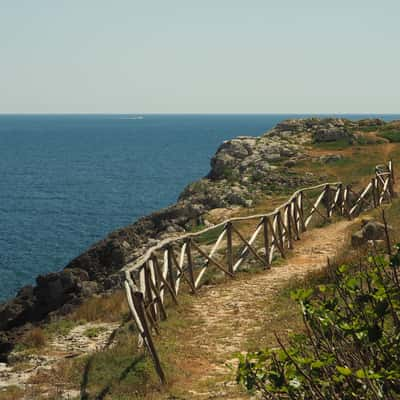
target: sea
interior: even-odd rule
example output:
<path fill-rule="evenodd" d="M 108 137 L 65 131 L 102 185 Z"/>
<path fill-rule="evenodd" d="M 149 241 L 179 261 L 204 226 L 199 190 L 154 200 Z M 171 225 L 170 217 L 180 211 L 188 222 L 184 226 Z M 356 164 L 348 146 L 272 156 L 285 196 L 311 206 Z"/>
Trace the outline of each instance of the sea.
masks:
<path fill-rule="evenodd" d="M 241 135 L 259 136 L 283 119 L 305 117 L 311 115 L 274 114 L 178 115 L 135 114 L 123 115 L 78 115 L 66 114 L 58 115 L 0 114 L 0 302 L 10 298 L 24 285 L 33 284 L 37 275 L 61 269 L 71 260 L 110 232 L 133 222 L 142 216 L 174 203 L 185 185 L 208 174 L 210 159 L 222 141 Z M 348 118 L 380 117 L 387 120 L 400 119 L 400 115 L 339 115 Z"/>

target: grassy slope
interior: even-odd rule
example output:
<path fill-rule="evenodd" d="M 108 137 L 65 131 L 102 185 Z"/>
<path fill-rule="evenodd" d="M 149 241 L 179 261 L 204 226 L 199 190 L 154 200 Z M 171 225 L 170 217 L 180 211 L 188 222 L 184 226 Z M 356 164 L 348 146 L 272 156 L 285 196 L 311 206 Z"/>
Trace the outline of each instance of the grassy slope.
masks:
<path fill-rule="evenodd" d="M 82 358 L 67 360 L 51 374 L 53 383 L 63 384 L 67 386 L 80 387 L 84 398 L 127 399 L 143 398 L 156 399 L 164 397 L 148 356 L 144 357 L 142 351 L 137 349 L 136 338 L 132 331 L 132 322 L 126 322 L 115 338 L 116 344 L 113 348 Z M 395 167 L 400 165 L 400 145 L 394 144 L 346 146 L 332 149 L 330 145 L 309 149 L 315 156 L 334 152 L 344 155 L 342 160 L 324 166 L 319 163 L 304 162 L 294 167 L 297 172 L 307 171 L 324 172 L 328 180 L 339 180 L 356 185 L 363 184 L 369 180 L 376 164 L 384 163 L 389 157 L 393 158 Z M 195 317 L 186 313 L 194 297 L 184 294 L 178 307 L 169 307 L 169 319 L 162 323 L 162 336 L 156 341 L 170 384 L 167 390 L 178 399 L 186 389 L 180 385 L 175 385 L 177 376 L 182 382 L 182 374 L 190 375 L 191 368 L 206 368 L 206 365 L 196 365 L 196 354 L 185 354 L 184 342 Z M 266 335 L 249 337 L 246 347 L 251 350 L 260 345 L 272 345 L 274 340 L 272 332 L 279 329 L 283 324 L 294 329 L 301 326 L 298 311 L 288 294 L 290 288 L 313 285 L 316 280 L 324 279 L 324 276 L 311 276 L 304 282 L 289 282 L 288 287 L 280 293 L 274 304 L 260 304 L 260 307 L 274 309 L 276 317 L 265 329 Z M 79 319 L 98 320 L 110 319 L 110 314 L 114 315 L 113 319 L 126 319 L 126 307 L 120 308 L 119 304 L 124 301 L 120 293 L 106 300 L 91 300 L 78 311 L 72 318 L 76 323 Z M 243 214 L 274 208 L 281 198 L 274 200 L 269 199 L 261 202 L 252 210 L 244 210 Z M 0 400 L 20 398 L 21 391 L 13 387 L 6 391 L 0 392 Z M 399 218 L 400 204 L 397 200 L 389 211 L 391 218 Z M 41 380 L 48 380 L 49 376 L 39 376 L 34 383 L 40 388 Z M 36 392 L 36 398 L 40 398 L 40 393 Z M 185 359 L 184 366 L 179 364 Z M 98 311 L 106 309 L 106 313 Z"/>

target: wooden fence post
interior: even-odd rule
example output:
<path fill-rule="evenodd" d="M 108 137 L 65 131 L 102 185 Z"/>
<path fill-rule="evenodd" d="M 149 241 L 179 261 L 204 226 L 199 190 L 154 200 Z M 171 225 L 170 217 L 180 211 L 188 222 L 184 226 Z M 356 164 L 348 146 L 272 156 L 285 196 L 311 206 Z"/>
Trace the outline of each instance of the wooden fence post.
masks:
<path fill-rule="evenodd" d="M 372 178 L 371 180 L 372 188 L 372 195 L 374 208 L 377 208 L 378 204 L 377 198 L 376 187 L 376 178 Z"/>
<path fill-rule="evenodd" d="M 279 219 L 278 214 L 279 216 L 279 212 L 274 215 L 272 224 L 269 218 L 267 220 L 273 239 L 275 245 L 279 250 L 281 254 L 282 258 L 286 258 L 282 238 L 282 233 L 280 228 Z"/>
<path fill-rule="evenodd" d="M 176 291 L 172 288 L 171 288 L 169 283 L 164 276 L 161 270 L 156 256 L 152 256 L 154 257 L 152 259 L 155 267 L 156 275 L 157 275 L 160 282 L 160 286 L 159 290 L 160 294 L 160 299 L 162 303 L 163 301 L 163 294 L 165 291 L 165 289 L 167 289 L 171 295 L 172 298 L 175 304 L 179 304 L 176 298 Z"/>
<path fill-rule="evenodd" d="M 284 220 L 286 223 L 286 230 L 288 243 L 288 247 L 289 249 L 293 249 L 292 236 L 292 230 L 291 215 L 291 210 L 290 203 L 285 207 L 284 214 Z"/>
<path fill-rule="evenodd" d="M 175 280 L 173 272 L 173 265 L 172 252 L 173 250 L 170 244 L 167 248 L 168 253 L 168 278 L 170 286 L 174 292 L 176 297 L 175 286 Z"/>
<path fill-rule="evenodd" d="M 341 204 L 342 206 L 343 193 L 344 195 L 343 185 L 341 182 L 338 186 L 339 193 L 338 194 L 337 201 L 335 206 L 337 209 L 338 214 L 341 216 L 343 216 L 342 209 Z"/>
<path fill-rule="evenodd" d="M 153 293 L 152 299 L 154 311 L 153 315 L 156 321 L 157 319 L 157 315 L 159 315 L 161 320 L 166 320 L 167 316 L 160 293 L 160 287 L 158 283 L 158 279 L 157 277 L 158 273 L 156 273 L 155 266 L 153 258 L 148 260 L 148 267 L 150 271 L 150 279 L 147 281 Z M 157 308 L 158 305 L 158 310 Z"/>
<path fill-rule="evenodd" d="M 191 239 L 189 238 L 186 243 L 187 243 L 186 250 L 187 257 L 188 263 L 189 279 L 191 283 L 191 288 L 193 293 L 195 293 L 196 292 L 194 274 L 193 261 L 192 257 L 191 248 Z"/>
<path fill-rule="evenodd" d="M 147 302 L 150 306 L 149 306 L 152 319 L 155 321 L 157 320 L 157 307 L 155 299 L 155 294 L 152 290 L 150 281 L 152 278 L 150 273 L 149 264 L 147 261 L 144 265 L 145 277 L 145 298 Z"/>
<path fill-rule="evenodd" d="M 352 216 L 350 212 L 351 207 L 351 203 L 349 197 L 349 196 L 351 192 L 351 186 L 347 184 L 346 189 L 345 207 L 349 219 L 351 220 L 352 218 Z"/>
<path fill-rule="evenodd" d="M 279 239 L 281 249 L 284 249 L 284 245 L 282 227 L 282 220 L 281 213 L 279 210 L 276 215 L 276 219 L 277 235 L 278 241 Z"/>
<path fill-rule="evenodd" d="M 295 197 L 290 204 L 290 208 L 292 219 L 292 224 L 294 229 L 295 239 L 296 240 L 300 240 L 299 218 L 298 214 L 297 205 L 297 197 Z"/>
<path fill-rule="evenodd" d="M 266 266 L 270 266 L 270 246 L 268 221 L 268 217 L 263 217 L 263 227 L 264 241 L 264 245 L 266 261 Z"/>
<path fill-rule="evenodd" d="M 332 198 L 330 188 L 330 184 L 326 185 L 324 190 L 325 192 L 325 199 L 327 211 L 327 216 L 329 220 L 331 216 L 331 204 Z"/>
<path fill-rule="evenodd" d="M 153 360 L 154 365 L 157 373 L 160 379 L 162 384 L 166 384 L 166 380 L 164 372 L 162 368 L 160 360 L 154 344 L 153 340 L 148 324 L 143 300 L 143 296 L 140 291 L 136 291 L 132 293 L 132 298 L 134 306 L 138 315 L 143 328 L 143 338 L 147 348 Z"/>
<path fill-rule="evenodd" d="M 303 191 L 300 191 L 298 198 L 298 206 L 300 221 L 301 227 L 301 231 L 304 232 L 306 231 L 305 221 L 304 214 L 304 203 L 303 199 L 304 195 Z"/>
<path fill-rule="evenodd" d="M 226 225 L 227 245 L 227 267 L 229 272 L 233 274 L 234 273 L 233 268 L 233 256 L 232 237 L 232 222 L 229 221 Z"/>

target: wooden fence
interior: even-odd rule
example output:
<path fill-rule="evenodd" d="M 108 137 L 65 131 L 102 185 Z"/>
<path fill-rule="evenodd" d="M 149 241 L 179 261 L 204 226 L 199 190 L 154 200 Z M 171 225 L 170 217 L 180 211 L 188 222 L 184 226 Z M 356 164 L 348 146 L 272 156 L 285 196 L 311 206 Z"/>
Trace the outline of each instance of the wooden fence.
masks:
<path fill-rule="evenodd" d="M 358 193 L 349 186 L 339 182 L 323 184 L 298 190 L 283 204 L 270 213 L 232 218 L 198 232 L 185 234 L 179 237 L 172 237 L 161 241 L 142 256 L 124 267 L 126 277 L 125 286 L 128 303 L 139 333 L 140 343 L 145 345 L 151 356 L 161 381 L 165 383 L 165 375 L 153 339 L 153 334 L 160 334 L 159 321 L 167 319 L 166 300 L 178 305 L 178 295 L 185 285 L 193 294 L 201 287 L 205 280 L 206 271 L 218 270 L 225 275 L 232 278 L 246 259 L 253 258 L 253 262 L 259 263 L 263 268 L 268 268 L 276 256 L 286 257 L 288 249 L 292 249 L 294 242 L 301 239 L 301 235 L 309 228 L 311 223 L 327 223 L 335 215 L 351 218 L 366 210 L 378 207 L 384 202 L 390 202 L 394 194 L 394 175 L 391 161 L 386 165 L 376 166 L 375 175 L 364 189 Z M 243 224 L 248 232 L 251 227 L 250 237 L 243 232 Z"/>

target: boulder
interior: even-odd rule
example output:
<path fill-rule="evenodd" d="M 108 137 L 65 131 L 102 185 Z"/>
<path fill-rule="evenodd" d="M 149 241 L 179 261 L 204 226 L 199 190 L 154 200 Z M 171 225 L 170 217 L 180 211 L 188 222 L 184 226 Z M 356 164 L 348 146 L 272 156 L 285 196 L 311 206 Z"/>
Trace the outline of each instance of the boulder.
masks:
<path fill-rule="evenodd" d="M 352 140 L 353 136 L 350 132 L 345 129 L 341 127 L 330 127 L 328 128 L 321 128 L 314 132 L 313 138 L 315 142 L 332 142 L 342 140 L 344 139 L 349 141 L 350 142 Z"/>
<path fill-rule="evenodd" d="M 242 206 L 247 207 L 247 204 L 246 199 L 243 195 L 242 193 L 229 193 L 226 197 L 226 198 L 231 204 L 238 205 Z"/>
<path fill-rule="evenodd" d="M 220 147 L 217 152 L 217 154 L 221 152 L 228 154 L 233 157 L 239 159 L 244 158 L 249 155 L 250 155 L 252 151 L 251 148 L 251 143 L 246 140 L 234 139 L 233 139 L 229 141 L 225 141 Z"/>
<path fill-rule="evenodd" d="M 123 288 L 123 283 L 125 279 L 125 276 L 123 272 L 118 272 L 107 277 L 104 282 L 104 287 L 106 290 L 118 288 Z"/>
<path fill-rule="evenodd" d="M 362 230 L 360 230 L 355 232 L 354 232 L 351 237 L 351 244 L 353 248 L 359 247 L 365 244 L 366 243 L 366 239 L 365 241 Z"/>
<path fill-rule="evenodd" d="M 93 281 L 86 281 L 81 283 L 81 292 L 83 296 L 87 298 L 90 297 L 99 292 L 99 286 L 97 282 Z"/>
<path fill-rule="evenodd" d="M 364 225 L 362 229 L 364 238 L 367 240 L 381 240 L 385 239 L 385 228 L 384 224 L 381 223 L 376 221 L 369 221 Z M 388 227 L 388 229 L 393 229 L 390 227 Z"/>
<path fill-rule="evenodd" d="M 296 160 L 290 159 L 292 160 L 288 160 L 283 163 L 284 166 L 288 168 L 291 168 L 295 166 L 296 164 Z"/>
<path fill-rule="evenodd" d="M 211 170 L 208 176 L 211 179 L 219 179 L 224 178 L 229 170 L 231 170 L 237 161 L 232 155 L 222 152 L 217 154 L 212 158 L 211 163 Z"/>
<path fill-rule="evenodd" d="M 351 239 L 351 243 L 353 247 L 357 247 L 361 246 L 365 244 L 369 241 L 372 240 L 372 241 L 385 240 L 386 236 L 384 224 L 374 220 L 365 221 L 365 219 L 362 223 L 362 228 L 354 233 L 352 235 Z M 388 229 L 390 230 L 394 229 L 388 225 Z"/>
<path fill-rule="evenodd" d="M 319 161 L 323 163 L 327 164 L 339 161 L 344 158 L 343 157 L 343 156 L 339 154 L 326 154 L 328 155 L 324 155 L 320 157 L 319 156 Z"/>
<path fill-rule="evenodd" d="M 364 119 L 357 121 L 359 126 L 362 127 L 380 126 L 385 124 L 386 123 L 382 120 L 377 118 L 367 118 L 369 119 Z"/>
<path fill-rule="evenodd" d="M 299 132 L 304 131 L 306 127 L 305 122 L 305 120 L 301 119 L 290 119 L 281 122 L 276 125 L 276 129 L 282 132 L 288 133 Z"/>

